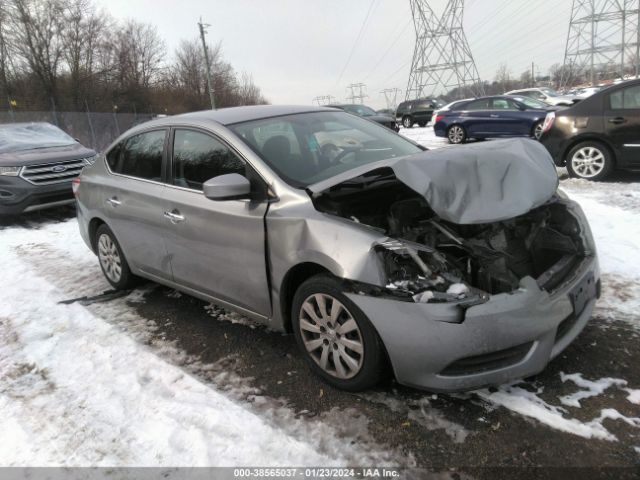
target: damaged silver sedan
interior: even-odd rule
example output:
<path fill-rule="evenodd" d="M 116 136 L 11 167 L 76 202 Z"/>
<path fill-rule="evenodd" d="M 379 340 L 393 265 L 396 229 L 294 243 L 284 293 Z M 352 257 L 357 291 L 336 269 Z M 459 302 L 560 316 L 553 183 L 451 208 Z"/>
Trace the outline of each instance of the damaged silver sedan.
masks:
<path fill-rule="evenodd" d="M 399 383 L 436 391 L 456 391 L 492 385 L 538 373 L 580 333 L 591 315 L 601 286 L 594 242 L 581 208 L 559 191 L 555 168 L 545 148 L 527 139 L 489 142 L 431 152 L 373 122 L 331 109 L 300 107 L 258 106 L 188 114 L 148 122 L 125 133 L 75 183 L 81 235 L 98 258 L 107 280 L 116 288 L 131 288 L 138 277 L 147 278 L 241 313 L 280 331 L 292 332 L 311 368 L 329 383 L 345 390 L 361 390 L 375 385 L 389 364 Z"/>

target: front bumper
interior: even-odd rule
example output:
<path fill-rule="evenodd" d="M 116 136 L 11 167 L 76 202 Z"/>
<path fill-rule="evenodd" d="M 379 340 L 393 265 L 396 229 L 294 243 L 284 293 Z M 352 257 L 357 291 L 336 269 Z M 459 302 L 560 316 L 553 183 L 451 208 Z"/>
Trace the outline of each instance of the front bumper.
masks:
<path fill-rule="evenodd" d="M 599 269 L 596 256 L 586 257 L 565 283 L 552 293 L 541 290 L 533 278 L 525 277 L 521 282 L 520 289 L 512 293 L 495 295 L 486 303 L 468 308 L 460 324 L 460 309 L 454 304 L 421 304 L 353 294 L 347 295 L 370 319 L 384 343 L 398 382 L 410 386 L 435 391 L 448 392 L 473 389 L 491 385 L 496 385 L 537 374 L 544 369 L 548 362 L 570 344 L 582 330 L 592 314 L 599 288 Z M 593 292 L 579 302 L 572 300 L 573 293 L 588 282 Z M 581 309 L 574 313 L 574 303 Z"/>
<path fill-rule="evenodd" d="M 20 177 L 0 176 L 0 214 L 9 215 L 74 203 L 75 201 L 72 190 L 71 181 L 44 185 L 35 185 L 26 181 Z"/>

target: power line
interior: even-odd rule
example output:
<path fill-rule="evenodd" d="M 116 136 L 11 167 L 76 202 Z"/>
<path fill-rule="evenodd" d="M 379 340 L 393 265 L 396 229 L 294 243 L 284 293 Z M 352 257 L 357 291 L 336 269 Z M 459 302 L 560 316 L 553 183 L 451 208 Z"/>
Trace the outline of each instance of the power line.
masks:
<path fill-rule="evenodd" d="M 361 38 L 364 31 L 369 18 L 376 0 L 372 0 L 366 15 L 362 23 L 361 27 L 345 64 L 336 82 L 336 85 L 339 84 L 350 62 L 354 52 Z"/>
<path fill-rule="evenodd" d="M 347 86 L 347 89 L 350 90 L 350 94 L 346 98 L 347 100 L 351 100 L 351 103 L 358 103 L 356 102 L 358 99 L 360 104 L 363 104 L 364 98 L 367 98 L 368 96 L 365 91 L 367 86 L 363 83 L 355 83 Z"/>

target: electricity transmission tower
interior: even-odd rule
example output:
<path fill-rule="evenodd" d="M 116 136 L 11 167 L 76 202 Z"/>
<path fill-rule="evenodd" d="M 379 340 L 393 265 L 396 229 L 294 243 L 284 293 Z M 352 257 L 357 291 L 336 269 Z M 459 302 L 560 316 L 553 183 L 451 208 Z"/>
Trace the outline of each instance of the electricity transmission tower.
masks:
<path fill-rule="evenodd" d="M 312 102 L 316 102 L 318 106 L 326 105 L 329 105 L 335 103 L 336 97 L 335 97 L 331 95 L 321 95 L 313 98 Z"/>
<path fill-rule="evenodd" d="M 627 73 L 635 72 L 637 77 L 640 66 L 640 0 L 573 0 L 571 17 L 567 38 L 561 82 L 561 86 L 567 87 L 586 78 L 592 84 L 597 83 L 598 76 L 602 75 L 620 78 Z"/>
<path fill-rule="evenodd" d="M 350 90 L 350 94 L 345 98 L 353 103 L 358 103 L 363 104 L 364 98 L 367 98 L 368 96 L 365 91 L 366 87 L 365 83 L 357 83 L 353 84 L 347 85 L 347 89 Z"/>
<path fill-rule="evenodd" d="M 386 101 L 386 105 L 388 109 L 395 109 L 397 106 L 397 98 L 401 91 L 400 89 L 396 88 L 388 88 L 381 91 L 380 93 L 384 95 Z"/>
<path fill-rule="evenodd" d="M 416 36 L 415 46 L 406 94 L 406 99 L 425 97 L 433 97 L 446 92 L 453 88 L 458 88 L 457 95 L 460 98 L 471 95 L 475 96 L 484 95 L 484 89 L 462 26 L 464 6 L 464 0 L 449 0 L 441 17 L 437 17 L 427 0 L 410 0 L 411 7 Z"/>

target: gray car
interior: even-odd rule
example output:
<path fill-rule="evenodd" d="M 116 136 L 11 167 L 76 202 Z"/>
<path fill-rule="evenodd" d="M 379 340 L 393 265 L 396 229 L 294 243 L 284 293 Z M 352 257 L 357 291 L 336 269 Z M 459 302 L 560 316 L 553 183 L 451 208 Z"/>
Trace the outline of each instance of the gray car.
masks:
<path fill-rule="evenodd" d="M 193 113 L 150 121 L 123 134 L 75 183 L 80 231 L 87 245 L 96 253 L 105 276 L 116 289 L 129 289 L 141 276 L 246 315 L 277 330 L 292 332 L 311 368 L 333 386 L 353 391 L 372 387 L 390 364 L 399 383 L 436 391 L 455 391 L 496 384 L 538 373 L 578 335 L 590 317 L 600 289 L 598 263 L 589 227 L 579 206 L 557 190 L 556 171 L 544 147 L 528 139 L 504 140 L 430 152 L 384 127 L 335 109 L 306 107 L 256 106 Z"/>
<path fill-rule="evenodd" d="M 74 203 L 71 185 L 72 180 L 78 176 L 83 168 L 95 161 L 96 152 L 83 146 L 77 141 L 55 126 L 45 122 L 0 124 L 0 214 L 14 214 Z"/>

